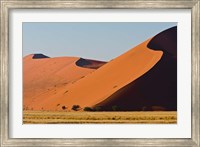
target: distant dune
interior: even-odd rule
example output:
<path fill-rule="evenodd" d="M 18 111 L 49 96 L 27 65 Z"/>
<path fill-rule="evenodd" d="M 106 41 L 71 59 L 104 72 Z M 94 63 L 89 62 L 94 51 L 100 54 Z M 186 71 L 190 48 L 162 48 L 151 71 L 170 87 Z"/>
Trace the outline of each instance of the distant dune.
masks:
<path fill-rule="evenodd" d="M 24 57 L 23 61 L 24 63 L 24 108 L 31 110 L 62 110 L 63 108 L 70 110 L 73 105 L 78 105 L 82 108 L 87 107 L 94 107 L 99 106 L 106 111 L 112 110 L 112 106 L 116 106 L 122 110 L 144 110 L 177 110 L 177 60 L 177 28 L 173 27 L 156 35 L 125 53 L 107 63 L 106 62 L 80 58 L 72 57 L 67 57 L 49 58 L 44 55 L 31 55 Z M 39 57 L 34 60 L 34 56 Z"/>
<path fill-rule="evenodd" d="M 24 100 L 24 104 L 26 107 L 30 105 L 34 102 L 36 96 L 37 97 L 38 97 L 43 94 L 50 94 L 54 93 L 55 89 L 59 87 L 61 87 L 65 85 L 68 85 L 82 78 L 88 74 L 94 71 L 94 69 L 88 68 L 84 68 L 77 66 L 76 67 L 76 62 L 80 60 L 80 58 L 74 57 L 62 57 L 50 58 L 42 54 L 32 54 L 34 55 L 29 55 L 23 58 L 23 86 L 24 94 L 23 92 Z M 40 101 L 36 101 L 36 103 L 40 103 Z M 104 62 L 103 61 L 102 66 Z"/>

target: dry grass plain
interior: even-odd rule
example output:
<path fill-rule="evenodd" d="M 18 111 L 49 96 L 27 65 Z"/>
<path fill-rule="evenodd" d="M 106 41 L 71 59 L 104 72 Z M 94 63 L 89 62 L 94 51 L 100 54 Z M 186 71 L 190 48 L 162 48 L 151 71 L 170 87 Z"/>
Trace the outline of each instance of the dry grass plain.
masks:
<path fill-rule="evenodd" d="M 87 112 L 73 112 L 43 111 L 24 111 L 23 114 L 23 123 L 26 124 L 72 124 L 76 123 L 80 124 L 89 123 L 93 123 L 97 124 L 104 123 L 127 123 L 138 124 L 142 123 L 153 124 L 172 124 L 177 123 L 177 112 L 175 111 L 171 111 L 159 112 L 155 111 L 135 112 Z"/>

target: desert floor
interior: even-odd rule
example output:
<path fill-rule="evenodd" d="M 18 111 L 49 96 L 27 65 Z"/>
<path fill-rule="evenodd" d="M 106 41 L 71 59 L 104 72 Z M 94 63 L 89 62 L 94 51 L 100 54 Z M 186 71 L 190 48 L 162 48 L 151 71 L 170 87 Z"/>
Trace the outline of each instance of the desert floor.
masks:
<path fill-rule="evenodd" d="M 117 123 L 127 123 L 138 124 L 142 123 L 153 124 L 173 124 L 177 123 L 177 112 L 175 111 L 169 111 L 161 112 L 155 111 L 131 112 L 79 112 L 68 112 L 48 111 L 24 111 L 23 114 L 23 123 L 26 124 L 72 124 L 77 123 L 81 124 L 88 123 Z"/>

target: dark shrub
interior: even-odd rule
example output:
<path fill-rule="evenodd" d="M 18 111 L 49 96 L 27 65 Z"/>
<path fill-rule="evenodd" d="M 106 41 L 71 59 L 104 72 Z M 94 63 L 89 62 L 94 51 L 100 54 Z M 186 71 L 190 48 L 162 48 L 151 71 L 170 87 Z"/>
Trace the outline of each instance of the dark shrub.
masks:
<path fill-rule="evenodd" d="M 93 111 L 93 109 L 89 107 L 85 107 L 84 110 L 85 111 Z"/>
<path fill-rule="evenodd" d="M 63 111 L 64 110 L 68 108 L 66 106 L 62 106 Z"/>
<path fill-rule="evenodd" d="M 79 111 L 77 110 L 81 107 L 78 105 L 73 105 L 72 108 L 72 110 L 77 111 Z"/>

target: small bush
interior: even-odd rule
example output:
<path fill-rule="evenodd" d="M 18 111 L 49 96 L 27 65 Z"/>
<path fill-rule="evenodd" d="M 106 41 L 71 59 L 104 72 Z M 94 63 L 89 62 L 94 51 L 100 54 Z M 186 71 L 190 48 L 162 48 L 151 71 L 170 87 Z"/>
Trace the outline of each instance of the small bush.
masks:
<path fill-rule="evenodd" d="M 66 106 L 62 106 L 63 111 L 64 110 L 68 108 Z"/>
<path fill-rule="evenodd" d="M 73 105 L 72 108 L 72 110 L 77 111 L 79 111 L 77 110 L 81 107 L 78 105 Z"/>
<path fill-rule="evenodd" d="M 85 107 L 84 110 L 85 111 L 93 111 L 93 109 L 89 107 Z"/>

